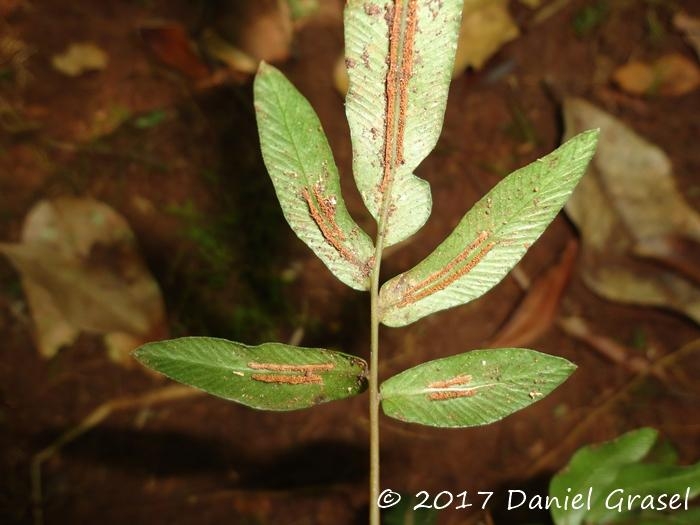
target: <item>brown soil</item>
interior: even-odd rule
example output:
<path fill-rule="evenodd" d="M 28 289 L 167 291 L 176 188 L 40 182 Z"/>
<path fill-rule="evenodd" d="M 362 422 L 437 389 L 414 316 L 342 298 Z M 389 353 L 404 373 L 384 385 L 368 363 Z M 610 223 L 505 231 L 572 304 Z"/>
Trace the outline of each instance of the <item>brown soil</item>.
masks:
<path fill-rule="evenodd" d="M 0 24 L 0 32 L 26 42 L 31 54 L 23 65 L 27 78 L 0 79 L 0 98 L 38 128 L 0 135 L 0 235 L 3 240 L 17 241 L 24 214 L 40 198 L 62 195 L 92 196 L 108 203 L 130 220 L 147 261 L 165 293 L 172 333 L 222 336 L 250 343 L 289 339 L 296 328 L 304 327 L 303 345 L 336 348 L 368 358 L 367 297 L 343 287 L 290 232 L 279 211 L 259 153 L 250 81 L 197 90 L 186 79 L 152 61 L 135 31 L 141 22 L 161 18 L 179 20 L 196 34 L 205 15 L 202 2 L 149 0 L 86 2 L 43 0 L 18 4 Z M 261 413 L 204 395 L 118 412 L 53 456 L 43 467 L 43 511 L 46 524 L 349 524 L 366 522 L 367 438 L 366 395 L 293 413 Z M 632 2 L 583 37 L 575 36 L 572 19 L 590 1 L 573 0 L 541 25 L 532 25 L 533 13 L 519 4 L 513 8 L 524 34 L 499 52 L 482 71 L 463 74 L 452 85 L 443 134 L 436 149 L 417 172 L 432 184 L 434 215 L 410 244 L 391 254 L 383 267 L 386 277 L 408 269 L 432 250 L 474 202 L 504 174 L 552 150 L 560 139 L 559 96 L 581 95 L 610 111 L 670 154 L 680 188 L 693 207 L 700 208 L 698 92 L 676 98 L 633 98 L 615 91 L 609 83 L 611 69 L 633 57 L 654 57 L 666 52 L 693 53 L 671 27 L 671 11 L 665 2 Z M 573 360 L 580 369 L 563 387 L 532 407 L 489 427 L 460 430 L 433 430 L 382 418 L 382 486 L 403 492 L 496 491 L 517 488 L 544 495 L 548 479 L 579 446 L 645 425 L 656 427 L 678 450 L 683 463 L 700 460 L 698 393 L 650 378 L 596 414 L 593 424 L 578 427 L 604 400 L 636 377 L 554 327 L 532 347 Z M 48 362 L 34 350 L 31 324 L 16 272 L 2 259 L 0 271 L 0 523 L 31 523 L 30 463 L 32 456 L 103 403 L 166 385 L 139 367 L 119 368 L 108 359 L 98 339 L 87 335 Z M 496 332 L 523 293 L 509 277 L 482 299 L 398 330 L 384 329 L 381 374 L 383 378 L 427 360 L 480 347 Z M 318 110 L 341 170 L 348 209 L 369 232 L 374 227 L 349 176 L 351 150 L 342 101 L 333 88 L 331 70 L 342 49 L 341 18 L 327 16 L 304 25 L 296 34 L 292 59 L 280 66 Z M 661 357 L 699 337 L 698 326 L 674 313 L 601 301 L 575 276 L 561 309 L 587 318 L 596 331 L 631 347 L 642 335 L 642 351 Z M 110 55 L 106 71 L 69 79 L 51 68 L 50 57 L 76 41 L 93 41 Z M 532 277 L 551 265 L 576 230 L 561 215 L 527 255 L 521 267 Z M 496 524 L 547 523 L 547 515 L 506 513 L 499 500 L 489 510 Z M 162 124 L 141 130 L 119 114 L 143 115 L 158 108 L 166 111 Z M 487 518 L 478 512 L 453 511 L 440 515 L 442 524 L 476 523 Z M 652 8 L 667 31 L 659 40 L 649 39 L 646 23 Z M 512 129 L 517 115 L 528 121 L 538 140 L 533 144 Z M 688 377 L 699 377 L 697 358 L 678 363 Z M 679 0 L 673 4 L 700 16 L 697 1 Z"/>

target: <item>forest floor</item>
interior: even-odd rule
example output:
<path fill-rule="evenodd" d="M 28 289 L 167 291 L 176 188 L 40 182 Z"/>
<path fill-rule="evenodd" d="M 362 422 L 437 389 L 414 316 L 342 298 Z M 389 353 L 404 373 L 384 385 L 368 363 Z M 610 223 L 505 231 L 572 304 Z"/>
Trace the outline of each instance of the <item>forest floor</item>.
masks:
<path fill-rule="evenodd" d="M 18 243 L 25 214 L 41 199 L 69 196 L 97 198 L 120 213 L 133 229 L 143 258 L 163 292 L 170 334 L 219 336 L 252 344 L 301 336 L 301 345 L 339 349 L 368 358 L 368 298 L 341 285 L 291 232 L 281 215 L 260 155 L 250 77 L 236 77 L 205 88 L 154 59 L 137 32 L 142 23 L 157 19 L 176 20 L 196 36 L 204 16 L 201 2 L 148 0 L 87 2 L 0 0 L 0 36 L 22 44 L 0 72 L 0 239 Z M 192 396 L 160 402 L 128 404 L 45 460 L 42 466 L 40 507 L 46 524 L 348 524 L 365 523 L 368 465 L 366 395 L 289 414 L 258 412 L 208 396 Z M 668 153 L 678 189 L 692 208 L 700 210 L 700 92 L 671 97 L 630 95 L 611 83 L 612 71 L 632 58 L 651 60 L 670 52 L 697 58 L 670 22 L 678 8 L 700 17 L 700 6 L 692 0 L 624 2 L 583 28 L 584 14 L 604 2 L 570 0 L 544 21 L 534 22 L 538 13 L 514 1 L 511 11 L 522 34 L 497 52 L 481 70 L 462 73 L 452 83 L 443 133 L 435 150 L 416 172 L 431 183 L 434 214 L 412 241 L 389 254 L 382 268 L 386 278 L 411 268 L 444 239 L 467 209 L 506 174 L 554 150 L 562 136 L 561 102 L 564 96 L 583 97 L 613 115 Z M 506 512 L 499 497 L 510 487 L 545 495 L 549 479 L 577 448 L 643 426 L 655 427 L 678 451 L 683 464 L 700 461 L 700 361 L 696 351 L 683 351 L 661 378 L 645 375 L 565 333 L 555 320 L 529 347 L 574 361 L 579 369 L 560 389 L 531 407 L 489 427 L 441 431 L 382 418 L 382 486 L 405 493 L 451 491 L 495 491 L 497 497 L 487 510 L 442 512 L 439 523 L 550 523 L 547 512 Z M 36 351 L 34 328 L 17 271 L 0 257 L 0 523 L 31 523 L 33 513 L 30 468 L 33 456 L 102 405 L 169 385 L 132 362 L 115 364 L 98 335 L 84 334 L 49 360 Z M 360 226 L 375 228 L 352 182 L 350 141 L 342 100 L 333 83 L 333 67 L 344 46 L 339 1 L 321 17 L 312 17 L 295 31 L 291 57 L 278 65 L 318 111 L 340 168 L 347 205 Z M 401 329 L 382 329 L 381 377 L 386 378 L 417 363 L 487 345 L 526 293 L 518 280 L 509 276 L 483 298 Z M 679 313 L 647 306 L 616 303 L 597 296 L 581 278 L 578 264 L 558 308 L 558 316 L 580 316 L 594 334 L 613 340 L 632 357 L 654 362 L 700 339 L 697 323 Z M 555 263 L 569 240 L 580 238 L 576 227 L 562 213 L 519 264 L 518 275 L 534 280 Z M 74 42 L 92 42 L 108 54 L 106 68 L 71 78 L 53 68 L 51 58 Z"/>

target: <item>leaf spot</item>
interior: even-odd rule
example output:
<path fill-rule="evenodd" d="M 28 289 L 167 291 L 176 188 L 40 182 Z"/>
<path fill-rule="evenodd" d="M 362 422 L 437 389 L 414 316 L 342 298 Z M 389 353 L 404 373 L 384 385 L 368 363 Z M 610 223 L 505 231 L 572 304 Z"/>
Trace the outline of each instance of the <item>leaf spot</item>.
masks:
<path fill-rule="evenodd" d="M 381 10 L 380 10 L 379 6 L 373 3 L 365 3 L 364 8 L 365 13 L 370 16 L 377 16 L 381 14 Z"/>
<path fill-rule="evenodd" d="M 451 388 L 457 386 L 464 386 L 469 384 L 472 380 L 472 376 L 468 374 L 461 374 L 450 379 L 432 382 L 428 384 L 428 389 L 446 389 L 435 392 L 430 392 L 427 396 L 429 400 L 436 401 L 444 400 L 467 397 L 471 397 L 477 394 L 477 388 L 459 388 L 457 389 Z"/>
<path fill-rule="evenodd" d="M 332 363 L 311 364 L 299 365 L 284 364 L 270 363 L 265 363 L 249 362 L 248 367 L 255 370 L 264 370 L 290 372 L 300 372 L 309 373 L 319 371 L 331 371 L 336 366 Z"/>
<path fill-rule="evenodd" d="M 335 214 L 337 201 L 333 198 L 325 198 L 321 193 L 320 185 L 316 184 L 312 186 L 313 198 L 307 188 L 302 188 L 302 197 L 306 202 L 312 218 L 318 227 L 325 240 L 329 244 L 338 252 L 340 256 L 358 267 L 363 267 L 358 259 L 344 244 L 346 238 L 335 219 Z"/>
<path fill-rule="evenodd" d="M 467 374 L 463 374 L 455 377 L 451 379 L 440 381 L 433 382 L 428 385 L 429 388 L 446 388 L 452 386 L 469 384 L 472 380 L 472 376 Z"/>
<path fill-rule="evenodd" d="M 254 374 L 250 376 L 254 380 L 267 383 L 292 384 L 292 385 L 305 384 L 322 384 L 323 381 L 321 376 L 314 374 L 294 375 L 272 374 Z"/>
<path fill-rule="evenodd" d="M 315 372 L 328 371 L 333 369 L 335 365 L 330 363 L 299 365 L 249 362 L 248 367 L 255 370 L 261 370 L 275 372 L 291 372 L 291 374 L 268 373 L 264 374 L 252 374 L 251 378 L 256 381 L 269 383 L 290 384 L 294 385 L 305 384 L 323 384 L 323 378 Z"/>
<path fill-rule="evenodd" d="M 434 392 L 429 394 L 428 397 L 431 401 L 439 401 L 459 398 L 472 397 L 477 394 L 477 390 L 474 388 L 468 388 L 470 389 L 448 391 Z"/>

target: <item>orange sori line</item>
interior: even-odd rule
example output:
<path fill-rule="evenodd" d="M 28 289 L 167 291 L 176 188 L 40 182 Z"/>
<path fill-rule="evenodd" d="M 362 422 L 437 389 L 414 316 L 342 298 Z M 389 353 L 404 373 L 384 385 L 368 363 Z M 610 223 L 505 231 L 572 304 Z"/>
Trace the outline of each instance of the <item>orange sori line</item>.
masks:
<path fill-rule="evenodd" d="M 330 202 L 329 199 L 323 196 L 318 185 L 312 185 L 312 191 L 320 209 L 321 213 L 334 231 L 337 237 L 342 241 L 346 239 L 345 235 L 336 222 L 335 217 L 336 210 L 335 205 Z"/>
<path fill-rule="evenodd" d="M 395 118 L 395 112 L 396 82 L 399 64 L 398 63 L 398 52 L 400 37 L 400 30 L 401 14 L 403 6 L 403 0 L 395 0 L 394 4 L 391 28 L 389 38 L 389 61 L 386 80 L 386 100 L 385 123 L 384 150 L 384 158 L 383 175 L 380 192 L 383 193 L 388 183 L 391 176 L 393 165 L 394 143 L 393 127 Z"/>
<path fill-rule="evenodd" d="M 408 104 L 408 87 L 409 81 L 412 75 L 414 42 L 417 23 L 417 0 L 409 0 L 409 10 L 407 16 L 404 47 L 402 55 L 402 71 L 399 83 L 400 89 L 400 98 L 399 117 L 397 139 L 397 164 L 402 164 L 404 161 L 404 137 Z"/>
<path fill-rule="evenodd" d="M 317 225 L 326 241 L 337 250 L 342 257 L 354 264 L 359 264 L 356 257 L 343 245 L 343 240 L 338 237 L 337 231 L 333 227 L 329 228 L 323 216 L 316 207 L 312 198 L 309 192 L 306 188 L 302 188 L 302 195 L 306 202 L 310 213 L 314 221 Z"/>
<path fill-rule="evenodd" d="M 395 0 L 394 5 L 391 26 L 389 36 L 389 63 L 386 81 L 386 101 L 384 151 L 384 166 L 380 192 L 384 193 L 391 181 L 394 166 L 404 162 L 404 138 L 407 112 L 408 108 L 408 84 L 412 74 L 414 57 L 413 56 L 418 7 L 417 0 L 409 0 L 406 18 L 406 26 L 403 36 L 401 32 L 401 24 L 404 0 Z M 403 40 L 403 48 L 399 58 L 399 50 Z M 396 103 L 398 91 L 398 117 Z M 396 136 L 393 132 L 396 125 Z"/>
<path fill-rule="evenodd" d="M 452 386 L 465 385 L 471 382 L 472 376 L 467 374 L 463 374 L 448 380 L 440 381 L 433 382 L 428 385 L 429 388 L 446 388 Z"/>
<path fill-rule="evenodd" d="M 435 401 L 444 400 L 467 397 L 472 397 L 477 394 L 477 390 L 473 388 L 471 389 L 462 390 L 456 391 L 449 391 L 437 392 L 429 394 L 428 397 L 431 400 Z"/>
<path fill-rule="evenodd" d="M 280 383 L 296 385 L 301 384 L 314 384 L 323 383 L 322 377 L 314 374 L 294 375 L 268 374 L 254 374 L 250 376 L 254 380 L 267 383 Z"/>
<path fill-rule="evenodd" d="M 397 305 L 401 307 L 408 305 L 433 294 L 445 288 L 470 271 L 486 256 L 496 244 L 495 242 L 489 243 L 464 266 L 451 275 L 444 280 L 415 294 L 415 288 L 405 296 Z"/>
<path fill-rule="evenodd" d="M 457 265 L 470 256 L 472 252 L 480 246 L 488 237 L 489 233 L 486 231 L 482 231 L 472 243 L 471 243 L 451 261 L 447 265 L 437 272 L 429 276 L 412 287 L 408 294 L 411 294 L 443 277 L 453 269 Z"/>
<path fill-rule="evenodd" d="M 291 372 L 298 371 L 304 372 L 309 371 L 326 371 L 334 369 L 334 364 L 330 363 L 318 364 L 294 365 L 270 363 L 264 363 L 250 362 L 247 366 L 252 369 L 260 370 L 281 371 L 287 371 Z"/>

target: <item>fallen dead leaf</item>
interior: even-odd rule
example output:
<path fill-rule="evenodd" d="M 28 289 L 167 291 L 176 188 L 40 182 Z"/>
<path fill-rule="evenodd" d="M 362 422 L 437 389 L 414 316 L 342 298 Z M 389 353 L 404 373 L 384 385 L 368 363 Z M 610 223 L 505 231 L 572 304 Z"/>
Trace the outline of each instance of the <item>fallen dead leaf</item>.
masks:
<path fill-rule="evenodd" d="M 466 0 L 463 9 L 463 16 L 455 62 L 453 77 L 461 74 L 466 68 L 471 67 L 478 69 L 506 43 L 516 38 L 519 34 L 519 30 L 508 10 L 508 0 Z"/>
<path fill-rule="evenodd" d="M 700 259 L 700 244 L 692 239 L 677 235 L 666 235 L 643 239 L 639 239 L 634 248 L 634 253 L 638 256 L 654 260 L 681 274 L 700 285 L 700 267 L 698 263 Z"/>
<path fill-rule="evenodd" d="M 682 32 L 687 41 L 695 51 L 699 59 L 700 57 L 700 18 L 692 17 L 686 13 L 680 12 L 673 17 L 673 24 L 675 28 Z"/>
<path fill-rule="evenodd" d="M 93 43 L 89 42 L 84 42 L 80 43 L 73 43 L 63 52 L 53 56 L 51 61 L 53 68 L 65 75 L 72 77 L 76 77 L 90 71 L 98 71 L 107 68 L 108 56 L 106 52 Z"/>
<path fill-rule="evenodd" d="M 572 274 L 578 250 L 578 243 L 573 240 L 568 242 L 559 260 L 534 281 L 524 298 L 510 316 L 506 322 L 489 343 L 489 347 L 517 347 L 526 346 L 539 338 L 554 324 L 562 297 Z"/>
<path fill-rule="evenodd" d="M 333 79 L 336 90 L 344 97 L 346 96 L 349 88 L 349 78 L 345 61 L 344 52 L 336 61 L 333 70 Z"/>
<path fill-rule="evenodd" d="M 280 62 L 289 58 L 293 34 L 292 14 L 287 0 L 257 0 L 253 2 L 222 2 L 216 16 L 215 30 L 221 38 L 257 61 L 263 60 L 267 62 Z"/>
<path fill-rule="evenodd" d="M 131 362 L 127 352 L 146 341 L 164 337 L 166 333 L 164 306 L 159 288 L 142 261 L 132 232 L 125 220 L 107 205 L 91 199 L 61 198 L 50 201 L 41 201 L 31 209 L 25 220 L 20 244 L 0 244 L 0 252 L 7 256 L 20 274 L 35 325 L 37 343 L 40 353 L 47 358 L 56 354 L 60 347 L 72 343 L 81 331 L 104 334 L 113 357 L 125 364 Z"/>
<path fill-rule="evenodd" d="M 204 52 L 210 57 L 219 61 L 226 65 L 230 70 L 248 74 L 254 74 L 258 67 L 258 61 L 219 36 L 216 32 L 211 29 L 207 29 L 203 32 L 201 41 Z"/>
<path fill-rule="evenodd" d="M 36 51 L 25 42 L 19 38 L 16 32 L 1 26 L 2 30 L 0 37 L 0 70 L 10 71 L 17 86 L 22 87 L 26 86 L 33 77 L 29 68 L 29 62 L 31 57 Z"/>
<path fill-rule="evenodd" d="M 606 336 L 595 333 L 583 318 L 576 316 L 573 316 L 560 319 L 558 324 L 563 331 L 569 335 L 586 343 L 594 349 L 605 358 L 634 372 L 646 372 L 650 370 L 650 364 L 647 359 L 640 357 L 631 349 Z"/>
<path fill-rule="evenodd" d="M 613 76 L 615 83 L 623 90 L 636 95 L 680 96 L 692 92 L 700 86 L 700 69 L 694 62 L 679 54 L 670 54 L 662 57 L 650 64 L 639 61 L 633 61 L 617 69 Z"/>
<path fill-rule="evenodd" d="M 320 9 L 319 0 L 287 0 L 291 14 L 292 19 L 295 23 L 301 21 L 317 13 Z"/>
<path fill-rule="evenodd" d="M 182 25 L 176 22 L 160 22 L 142 26 L 139 30 L 140 36 L 154 57 L 164 64 L 174 69 L 189 79 L 196 81 L 201 81 L 209 77 L 210 73 L 209 69 L 199 56 L 194 45 L 190 40 L 186 30 Z"/>
<path fill-rule="evenodd" d="M 14 13 L 23 4 L 24 0 L 0 0 L 0 17 L 8 17 Z"/>
<path fill-rule="evenodd" d="M 567 7 L 571 0 L 552 0 L 552 1 L 543 6 L 535 15 L 532 20 L 530 24 L 531 26 L 535 26 L 544 22 L 553 16 L 566 7 Z"/>
<path fill-rule="evenodd" d="M 669 308 L 700 322 L 700 288 L 680 273 L 667 269 L 674 264 L 660 265 L 653 261 L 640 259 L 635 253 L 651 239 L 680 237 L 700 243 L 700 215 L 686 203 L 676 186 L 670 161 L 664 152 L 632 131 L 617 119 L 582 99 L 570 98 L 564 104 L 566 139 L 586 129 L 601 128 L 601 135 L 596 154 L 581 182 L 566 206 L 566 211 L 582 233 L 581 271 L 584 282 L 599 295 L 613 301 Z"/>

